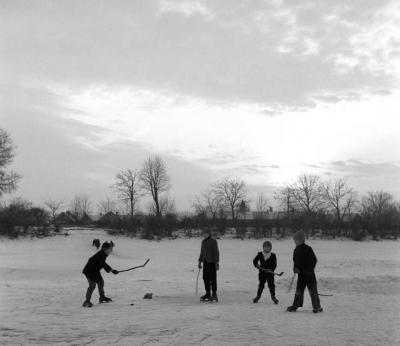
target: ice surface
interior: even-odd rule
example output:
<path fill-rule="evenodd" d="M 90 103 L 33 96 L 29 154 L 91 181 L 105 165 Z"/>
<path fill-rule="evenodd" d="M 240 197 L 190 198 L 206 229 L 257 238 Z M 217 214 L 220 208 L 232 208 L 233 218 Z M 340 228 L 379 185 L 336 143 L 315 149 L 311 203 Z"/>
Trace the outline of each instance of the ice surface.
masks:
<path fill-rule="evenodd" d="M 220 303 L 199 303 L 199 296 L 194 296 L 200 242 L 199 238 L 170 240 L 158 242 L 111 236 L 100 230 L 75 230 L 69 237 L 59 236 L 43 239 L 0 240 L 0 345 L 257 345 L 400 345 L 400 241 L 358 242 L 338 240 L 309 240 L 319 260 L 316 271 L 320 293 L 334 294 L 334 297 L 320 297 L 324 312 L 316 315 L 312 313 L 310 298 L 306 292 L 304 308 L 295 313 L 285 312 L 285 308 L 291 304 L 294 292 L 286 293 L 291 277 L 293 242 L 289 240 L 271 241 L 278 260 L 278 271 L 285 271 L 285 275 L 276 278 L 278 305 L 272 304 L 267 289 L 258 304 L 251 303 L 257 289 L 257 272 L 250 261 L 261 248 L 262 240 L 219 239 L 221 262 L 218 277 Z M 115 251 L 108 257 L 108 263 L 114 268 L 123 270 L 144 263 L 147 258 L 152 258 L 146 267 L 117 275 L 104 273 L 106 294 L 114 299 L 112 303 L 98 305 L 97 289 L 92 298 L 93 308 L 81 308 L 88 282 L 80 272 L 87 260 L 96 250 L 91 244 L 94 237 L 103 241 L 112 239 L 116 244 Z M 153 300 L 142 299 L 147 292 L 153 293 Z M 199 295 L 203 293 L 202 281 L 199 280 Z"/>

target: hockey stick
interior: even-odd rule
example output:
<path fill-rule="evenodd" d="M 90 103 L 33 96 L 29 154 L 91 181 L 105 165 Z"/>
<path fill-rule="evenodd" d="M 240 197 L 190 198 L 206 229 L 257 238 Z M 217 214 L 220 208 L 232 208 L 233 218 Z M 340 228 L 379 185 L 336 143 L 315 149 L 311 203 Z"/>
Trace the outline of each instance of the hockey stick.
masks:
<path fill-rule="evenodd" d="M 196 282 L 195 293 L 196 297 L 198 294 L 198 285 L 199 277 L 201 269 L 200 267 L 197 274 Z"/>
<path fill-rule="evenodd" d="M 295 273 L 292 278 L 288 289 L 288 293 L 290 292 L 293 285 L 296 274 L 297 273 Z M 334 295 L 332 294 L 326 294 L 318 293 L 318 296 L 322 296 L 329 297 Z"/>
<path fill-rule="evenodd" d="M 288 289 L 288 294 L 290 292 L 293 285 L 295 279 L 296 273 L 294 273 L 292 278 Z"/>
<path fill-rule="evenodd" d="M 196 281 L 195 294 L 197 297 L 198 293 L 198 283 L 200 272 L 202 268 L 201 264 L 199 267 L 199 269 L 197 275 Z M 201 252 L 199 258 L 199 265 L 202 262 L 204 262 L 203 244 L 203 242 L 202 241 L 201 248 Z M 200 259 L 201 257 L 201 261 Z"/>
<path fill-rule="evenodd" d="M 264 271 L 264 272 L 272 274 L 277 276 L 281 276 L 285 273 L 284 272 L 276 273 L 270 270 L 263 268 L 259 267 L 261 268 L 257 268 L 260 270 Z"/>
<path fill-rule="evenodd" d="M 150 261 L 150 257 L 143 265 L 136 266 L 125 270 L 121 270 L 117 272 L 120 272 L 118 273 L 125 272 L 139 268 L 146 266 L 146 264 Z"/>

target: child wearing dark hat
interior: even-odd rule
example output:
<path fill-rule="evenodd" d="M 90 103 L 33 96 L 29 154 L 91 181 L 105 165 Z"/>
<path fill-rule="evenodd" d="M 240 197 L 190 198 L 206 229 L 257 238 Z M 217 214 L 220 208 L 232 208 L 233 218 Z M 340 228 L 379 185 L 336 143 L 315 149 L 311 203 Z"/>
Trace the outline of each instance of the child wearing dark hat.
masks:
<path fill-rule="evenodd" d="M 324 311 L 321 307 L 317 287 L 317 283 L 314 270 L 317 262 L 317 259 L 311 247 L 305 243 L 305 235 L 303 231 L 297 231 L 294 236 L 296 247 L 293 253 L 294 266 L 293 271 L 298 274 L 298 278 L 294 300 L 292 306 L 287 307 L 287 311 L 292 312 L 296 311 L 298 308 L 303 306 L 304 291 L 306 287 L 308 288 L 311 298 L 314 313 L 318 313 Z"/>
<path fill-rule="evenodd" d="M 277 266 L 277 262 L 276 255 L 271 252 L 272 248 L 272 243 L 266 240 L 263 244 L 263 251 L 258 253 L 253 260 L 253 264 L 259 271 L 258 277 L 259 281 L 258 289 L 256 297 L 253 299 L 253 303 L 257 303 L 261 296 L 265 286 L 266 281 L 268 283 L 268 287 L 270 292 L 272 301 L 276 304 L 278 304 L 278 300 L 275 296 L 275 292 L 274 275 L 273 273 Z"/>
<path fill-rule="evenodd" d="M 203 266 L 203 280 L 206 293 L 200 299 L 200 301 L 213 301 L 218 302 L 217 289 L 217 273 L 216 273 L 219 269 L 219 258 L 220 258 L 218 245 L 217 240 L 212 237 L 212 232 L 209 228 L 204 231 L 204 238 L 201 244 L 201 251 L 198 260 L 198 267 L 200 270 Z M 212 290 L 212 296 L 210 294 Z"/>
<path fill-rule="evenodd" d="M 97 283 L 99 294 L 99 301 L 100 303 L 113 301 L 110 298 L 106 297 L 104 291 L 104 281 L 100 273 L 101 269 L 105 269 L 106 272 L 111 272 L 114 274 L 118 274 L 118 271 L 113 269 L 106 263 L 106 259 L 108 255 L 112 252 L 112 246 L 106 242 L 102 244 L 102 248 L 94 255 L 90 257 L 82 272 L 86 277 L 88 281 L 89 285 L 86 294 L 86 299 L 83 304 L 84 307 L 92 307 L 93 305 L 90 301 L 93 292 Z"/>

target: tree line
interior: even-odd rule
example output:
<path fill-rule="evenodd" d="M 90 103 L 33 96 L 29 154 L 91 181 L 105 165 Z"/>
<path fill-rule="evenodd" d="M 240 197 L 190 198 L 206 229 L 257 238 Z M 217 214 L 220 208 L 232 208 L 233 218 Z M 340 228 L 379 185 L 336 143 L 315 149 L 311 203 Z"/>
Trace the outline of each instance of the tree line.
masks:
<path fill-rule="evenodd" d="M 373 239 L 384 238 L 397 238 L 400 234 L 400 203 L 394 199 L 393 195 L 384 191 L 370 191 L 359 199 L 355 190 L 351 188 L 345 179 L 340 178 L 323 181 L 318 175 L 308 174 L 301 174 L 293 182 L 279 188 L 273 196 L 277 208 L 272 207 L 263 193 L 259 194 L 253 211 L 249 206 L 250 201 L 246 199 L 247 191 L 244 181 L 237 178 L 225 178 L 211 185 L 210 189 L 203 192 L 197 196 L 194 205 L 198 224 L 200 218 L 202 226 L 211 227 L 222 232 L 228 227 L 235 228 L 238 237 L 243 238 L 247 233 L 256 237 L 272 236 L 273 231 L 278 237 L 284 237 L 300 229 L 305 230 L 307 235 L 334 238 L 339 236 L 350 237 L 356 240 L 361 240 L 370 235 Z"/>
<path fill-rule="evenodd" d="M 140 169 L 128 168 L 118 172 L 110 188 L 116 193 L 117 199 L 107 197 L 95 206 L 102 217 L 98 220 L 91 220 L 89 216 L 94 209 L 88 195 L 76 195 L 68 205 L 62 199 L 49 199 L 44 202 L 45 208 L 37 207 L 26 201 L 19 199 L 0 206 L 0 230 L 1 234 L 16 235 L 18 226 L 24 230 L 34 227 L 38 233 L 47 231 L 52 224 L 56 229 L 62 224 L 94 224 L 130 234 L 139 233 L 148 238 L 155 236 L 171 236 L 174 231 L 180 230 L 189 236 L 197 229 L 211 228 L 218 233 L 223 234 L 229 229 L 234 231 L 237 237 L 262 237 L 271 236 L 284 237 L 300 229 L 304 229 L 308 236 L 333 237 L 342 236 L 360 240 L 368 236 L 374 239 L 383 238 L 397 238 L 400 232 L 400 203 L 387 191 L 371 191 L 359 198 L 357 193 L 349 185 L 345 179 L 322 180 L 318 175 L 308 174 L 301 174 L 292 182 L 277 189 L 271 198 L 274 202 L 270 203 L 264 193 L 260 193 L 255 201 L 249 200 L 247 186 L 243 180 L 237 177 L 226 177 L 210 184 L 209 188 L 195 196 L 192 205 L 193 212 L 178 216 L 174 201 L 168 193 L 171 186 L 171 181 L 166 164 L 160 156 L 154 155 L 147 158 Z M 0 197 L 15 190 L 21 177 L 18 173 L 8 169 L 15 155 L 15 147 L 8 133 L 0 128 Z M 146 213 L 140 213 L 139 206 L 142 199 L 147 196 L 151 199 Z M 250 207 L 252 201 L 254 208 Z"/>

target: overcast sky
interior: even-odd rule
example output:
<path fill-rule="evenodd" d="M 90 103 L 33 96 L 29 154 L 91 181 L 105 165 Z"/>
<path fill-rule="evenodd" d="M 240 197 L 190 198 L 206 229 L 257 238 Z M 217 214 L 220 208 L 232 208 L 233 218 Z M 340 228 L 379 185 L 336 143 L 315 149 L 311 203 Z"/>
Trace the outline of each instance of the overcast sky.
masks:
<path fill-rule="evenodd" d="M 172 182 L 171 194 L 180 210 L 189 210 L 195 195 L 216 179 L 226 175 L 242 177 L 248 185 L 253 199 L 257 192 L 265 191 L 273 204 L 272 191 L 282 184 L 290 183 L 301 173 L 316 173 L 326 180 L 344 176 L 361 195 L 370 190 L 387 190 L 400 199 L 400 2 L 380 0 L 256 1 L 225 0 L 195 1 L 152 0 L 134 1 L 32 1 L 0 0 L 0 126 L 10 133 L 17 147 L 13 168 L 23 176 L 15 195 L 40 204 L 49 197 L 70 200 L 76 194 L 88 194 L 94 203 L 114 194 L 110 188 L 118 171 L 129 168 L 140 168 L 144 159 L 154 153 L 160 154 L 167 163 Z"/>

